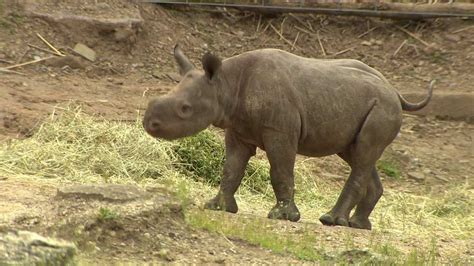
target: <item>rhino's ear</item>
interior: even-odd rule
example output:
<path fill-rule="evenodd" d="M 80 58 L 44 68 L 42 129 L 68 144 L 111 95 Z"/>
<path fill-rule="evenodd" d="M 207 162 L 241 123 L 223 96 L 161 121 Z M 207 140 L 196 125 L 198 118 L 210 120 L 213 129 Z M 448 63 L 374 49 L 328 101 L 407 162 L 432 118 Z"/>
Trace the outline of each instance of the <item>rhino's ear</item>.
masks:
<path fill-rule="evenodd" d="M 208 78 L 208 79 L 212 79 L 219 71 L 221 67 L 222 63 L 220 59 L 216 56 L 209 53 L 207 53 L 203 56 L 202 60 L 202 64 L 205 71 L 205 73 Z"/>
<path fill-rule="evenodd" d="M 174 48 L 174 56 L 176 61 L 177 61 L 179 68 L 180 75 L 184 76 L 185 74 L 194 68 L 193 64 L 190 61 L 184 54 L 180 48 L 178 44 L 176 44 Z"/>

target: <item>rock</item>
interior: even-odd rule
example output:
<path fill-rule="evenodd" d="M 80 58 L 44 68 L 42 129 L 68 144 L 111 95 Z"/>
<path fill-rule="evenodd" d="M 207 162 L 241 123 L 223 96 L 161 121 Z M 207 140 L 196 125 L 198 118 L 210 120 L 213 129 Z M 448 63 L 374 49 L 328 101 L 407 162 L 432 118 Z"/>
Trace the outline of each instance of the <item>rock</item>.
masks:
<path fill-rule="evenodd" d="M 172 81 L 179 82 L 181 79 L 181 75 L 178 74 L 174 72 L 169 72 L 171 73 L 166 73 L 166 76 L 172 80 Z"/>
<path fill-rule="evenodd" d="M 158 69 L 157 69 L 153 71 L 151 75 L 155 78 L 159 79 L 163 79 L 163 76 L 166 74 L 164 74 Z"/>
<path fill-rule="evenodd" d="M 91 199 L 107 201 L 112 202 L 125 202 L 132 201 L 140 199 L 147 199 L 151 197 L 151 194 L 134 185 L 108 184 L 95 184 L 93 185 L 75 185 L 58 189 L 57 194 L 58 198 L 69 198 L 74 197 L 86 199 Z"/>
<path fill-rule="evenodd" d="M 173 255 L 172 257 L 172 255 L 170 251 L 171 250 L 165 249 L 160 249 L 158 252 L 158 254 L 161 258 L 166 260 L 169 261 L 174 261 L 175 259 Z"/>
<path fill-rule="evenodd" d="M 39 4 L 34 1 L 28 1 L 24 5 L 24 11 L 26 16 L 41 19 L 51 24 L 58 25 L 58 29 L 71 37 L 75 42 L 80 42 L 87 38 L 93 39 L 105 36 L 116 42 L 123 41 L 132 43 L 136 41 L 136 35 L 143 29 L 144 22 L 137 5 L 126 5 L 118 12 L 112 12 L 110 5 L 106 3 L 98 3 L 82 10 L 78 10 L 77 6 L 73 3 L 68 4 L 69 8 L 65 9 L 58 6 L 56 9 L 47 8 L 47 5 Z"/>
<path fill-rule="evenodd" d="M 472 108 L 472 104 L 474 101 L 474 94 L 470 93 L 458 92 L 449 93 L 442 93 L 434 94 L 429 104 L 421 110 L 413 112 L 412 114 L 424 116 L 434 116 L 438 118 L 454 120 L 463 120 L 469 123 L 474 123 L 474 108 Z M 424 92 L 412 92 L 408 93 L 402 93 L 402 96 L 409 101 L 415 102 L 423 98 L 427 94 Z"/>
<path fill-rule="evenodd" d="M 451 34 L 446 34 L 445 36 L 448 40 L 453 42 L 457 42 L 461 41 L 461 37 L 459 35 Z"/>
<path fill-rule="evenodd" d="M 78 54 L 91 61 L 94 62 L 96 58 L 96 54 L 94 50 L 93 50 L 87 46 L 81 43 L 77 43 L 74 48 L 73 50 Z"/>
<path fill-rule="evenodd" d="M 243 31 L 239 30 L 240 31 L 235 32 L 236 35 L 240 37 L 243 37 L 245 33 Z"/>
<path fill-rule="evenodd" d="M 66 66 L 68 66 L 73 69 L 84 69 L 86 66 L 85 62 L 80 58 L 76 56 L 68 55 L 67 56 L 59 57 L 55 57 L 45 61 L 45 65 L 52 67 L 57 67 L 62 68 Z"/>
<path fill-rule="evenodd" d="M 8 231 L 0 232 L 0 265 L 68 265 L 73 262 L 74 256 L 76 252 L 75 244 L 57 239 L 44 237 L 32 232 L 12 230 L 13 231 Z"/>
<path fill-rule="evenodd" d="M 425 175 L 423 173 L 419 172 L 409 172 L 408 175 L 409 178 L 414 180 L 420 182 L 425 180 Z"/>
<path fill-rule="evenodd" d="M 130 42 L 134 43 L 136 41 L 135 34 L 136 36 L 136 32 L 133 29 L 129 28 L 119 28 L 114 30 L 114 39 L 119 42 Z"/>

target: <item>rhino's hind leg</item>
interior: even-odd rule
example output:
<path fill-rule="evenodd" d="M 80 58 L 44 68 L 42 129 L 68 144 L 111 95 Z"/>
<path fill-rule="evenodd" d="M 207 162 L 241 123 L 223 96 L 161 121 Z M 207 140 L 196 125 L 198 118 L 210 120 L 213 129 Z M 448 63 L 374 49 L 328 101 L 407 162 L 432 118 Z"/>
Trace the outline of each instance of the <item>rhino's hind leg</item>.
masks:
<path fill-rule="evenodd" d="M 266 135 L 264 142 L 266 153 L 270 163 L 271 168 L 270 169 L 271 182 L 276 198 L 276 204 L 268 214 L 268 218 L 273 219 L 289 220 L 295 222 L 300 219 L 300 213 L 294 201 L 294 167 L 296 155 L 296 139 L 293 144 L 289 141 L 287 136 L 277 133 Z"/>
<path fill-rule="evenodd" d="M 374 176 L 375 164 L 380 157 L 384 149 L 395 137 L 399 129 L 401 123 L 400 116 L 396 114 L 391 115 L 374 102 L 372 109 L 369 112 L 354 142 L 343 152 L 339 155 L 351 166 L 352 170 L 350 175 L 335 205 L 331 211 L 320 217 L 320 221 L 326 225 L 336 225 L 349 226 L 368 229 L 371 227 L 368 217 L 375 206 L 381 194 L 381 186 L 378 175 Z M 349 221 L 349 215 L 351 211 L 357 205 L 359 205 L 353 217 Z"/>
<path fill-rule="evenodd" d="M 220 185 L 220 189 L 216 197 L 208 201 L 204 206 L 204 208 L 214 210 L 220 210 L 235 213 L 238 211 L 238 207 L 234 197 L 234 195 L 241 183 L 242 178 L 243 178 L 246 166 L 251 156 L 255 155 L 256 150 L 255 146 L 244 143 L 238 139 L 232 131 L 226 130 L 225 142 L 226 150 L 226 159 L 224 165 L 224 175 Z"/>
<path fill-rule="evenodd" d="M 354 206 L 359 203 L 366 193 L 367 187 L 367 183 L 370 172 L 364 169 L 353 169 L 335 205 L 330 212 L 325 214 L 320 217 L 320 221 L 325 225 L 332 225 L 349 226 L 349 215 Z"/>
<path fill-rule="evenodd" d="M 383 193 L 383 189 L 381 181 L 379 176 L 375 167 L 374 167 L 371 174 L 371 179 L 368 183 L 366 195 L 361 200 L 357 205 L 355 212 L 349 220 L 349 227 L 371 230 L 372 227 L 370 222 L 369 217 L 372 211 Z"/>

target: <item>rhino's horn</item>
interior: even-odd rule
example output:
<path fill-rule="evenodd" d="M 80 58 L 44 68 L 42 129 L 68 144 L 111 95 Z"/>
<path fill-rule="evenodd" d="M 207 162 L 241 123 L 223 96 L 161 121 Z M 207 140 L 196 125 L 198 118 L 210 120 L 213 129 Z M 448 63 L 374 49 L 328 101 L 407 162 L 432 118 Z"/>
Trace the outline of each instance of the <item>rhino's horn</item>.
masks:
<path fill-rule="evenodd" d="M 184 54 L 180 48 L 178 44 L 176 44 L 174 48 L 174 56 L 179 66 L 179 71 L 181 75 L 185 75 L 186 73 L 194 68 L 193 64 L 190 61 Z"/>

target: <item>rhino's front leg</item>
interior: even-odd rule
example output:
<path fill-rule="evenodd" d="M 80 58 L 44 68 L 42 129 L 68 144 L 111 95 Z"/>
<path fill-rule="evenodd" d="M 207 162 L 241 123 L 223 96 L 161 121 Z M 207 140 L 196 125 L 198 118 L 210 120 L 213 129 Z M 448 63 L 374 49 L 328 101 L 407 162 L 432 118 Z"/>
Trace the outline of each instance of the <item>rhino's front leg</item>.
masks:
<path fill-rule="evenodd" d="M 270 173 L 272 186 L 276 197 L 276 204 L 268 214 L 268 218 L 273 219 L 289 220 L 295 222 L 300 219 L 300 213 L 294 201 L 294 168 L 296 153 L 296 146 L 295 141 L 290 141 L 293 138 L 277 133 L 265 137 L 265 150 L 271 166 Z"/>
<path fill-rule="evenodd" d="M 255 155 L 256 151 L 256 147 L 243 142 L 230 130 L 226 130 L 225 140 L 226 156 L 224 167 L 224 174 L 220 186 L 220 190 L 216 196 L 205 204 L 204 208 L 214 210 L 220 210 L 235 213 L 238 211 L 238 207 L 234 197 L 234 195 L 238 188 L 244 175 L 247 164 L 251 156 Z"/>

